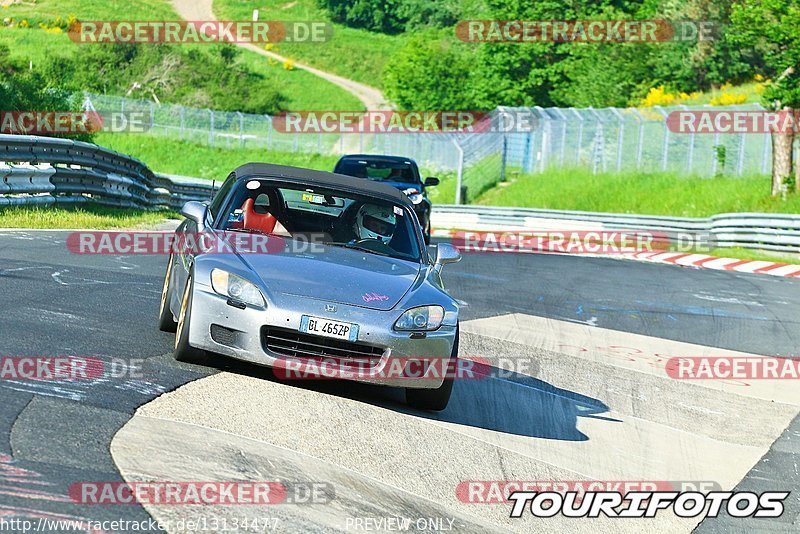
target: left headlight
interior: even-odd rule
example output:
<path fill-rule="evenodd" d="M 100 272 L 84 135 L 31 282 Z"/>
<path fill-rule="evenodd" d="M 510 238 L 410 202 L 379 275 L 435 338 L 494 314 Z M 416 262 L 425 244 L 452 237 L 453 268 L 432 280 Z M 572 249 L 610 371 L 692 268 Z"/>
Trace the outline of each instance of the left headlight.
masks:
<path fill-rule="evenodd" d="M 397 320 L 394 326 L 396 330 L 413 331 L 428 331 L 435 330 L 441 326 L 444 316 L 444 309 L 440 306 L 433 305 L 414 308 L 407 311 Z"/>
<path fill-rule="evenodd" d="M 403 191 L 408 197 L 412 203 L 416 205 L 421 203 L 424 197 L 418 189 L 414 188 L 408 188 Z"/>
<path fill-rule="evenodd" d="M 255 285 L 243 278 L 220 269 L 212 269 L 211 276 L 212 287 L 216 293 L 244 303 L 256 306 L 265 306 L 265 301 L 260 291 Z"/>

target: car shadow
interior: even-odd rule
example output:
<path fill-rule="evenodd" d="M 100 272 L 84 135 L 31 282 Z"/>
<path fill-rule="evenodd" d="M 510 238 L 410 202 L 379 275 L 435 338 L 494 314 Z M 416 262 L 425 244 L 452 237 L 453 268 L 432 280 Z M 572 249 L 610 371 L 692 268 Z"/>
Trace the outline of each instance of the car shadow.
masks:
<path fill-rule="evenodd" d="M 485 365 L 485 373 L 475 377 L 456 380 L 448 407 L 441 412 L 423 411 L 410 408 L 405 402 L 403 389 L 339 380 L 288 380 L 276 377 L 271 369 L 231 359 L 215 356 L 212 365 L 221 370 L 237 373 L 351 399 L 416 417 L 474 427 L 507 434 L 529 437 L 569 441 L 586 441 L 591 439 L 577 428 L 578 417 L 596 418 L 613 423 L 622 421 L 600 415 L 609 411 L 609 407 L 600 400 L 558 387 L 533 377 Z"/>

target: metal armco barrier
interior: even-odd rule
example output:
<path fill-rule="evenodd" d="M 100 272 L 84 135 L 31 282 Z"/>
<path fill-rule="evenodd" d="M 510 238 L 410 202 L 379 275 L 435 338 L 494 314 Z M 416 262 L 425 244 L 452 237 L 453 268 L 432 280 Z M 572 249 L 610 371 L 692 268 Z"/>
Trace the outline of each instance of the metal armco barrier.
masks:
<path fill-rule="evenodd" d="M 202 180 L 179 180 L 155 174 L 143 163 L 137 159 L 93 144 L 66 139 L 34 136 L 0 135 L 0 206 L 45 205 L 72 205 L 89 202 L 111 206 L 150 209 L 168 208 L 177 210 L 188 200 L 209 200 L 214 190 L 213 185 Z"/>
<path fill-rule="evenodd" d="M 647 230 L 661 233 L 674 240 L 682 234 L 697 233 L 708 233 L 715 247 L 737 247 L 786 252 L 800 252 L 800 214 L 737 213 L 721 214 L 706 218 L 690 218 L 555 210 L 467 205 L 436 205 L 433 210 L 432 225 L 437 229 L 492 230 L 586 230 L 590 229 Z"/>

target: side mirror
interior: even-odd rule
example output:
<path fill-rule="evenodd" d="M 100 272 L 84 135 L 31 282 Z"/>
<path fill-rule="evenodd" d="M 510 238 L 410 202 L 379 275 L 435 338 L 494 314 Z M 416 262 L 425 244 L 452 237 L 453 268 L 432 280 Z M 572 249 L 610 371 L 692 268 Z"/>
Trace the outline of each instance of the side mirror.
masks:
<path fill-rule="evenodd" d="M 185 217 L 197 223 L 199 231 L 204 229 L 208 208 L 206 204 L 195 201 L 190 201 L 185 204 L 181 210 L 181 214 Z"/>
<path fill-rule="evenodd" d="M 424 184 L 426 187 L 429 186 L 435 186 L 439 185 L 440 181 L 437 177 L 427 177 L 425 180 Z"/>
<path fill-rule="evenodd" d="M 447 264 L 459 262 L 462 258 L 460 251 L 455 247 L 448 243 L 439 243 L 437 246 L 435 262 L 434 268 L 438 271 L 441 271 L 442 267 Z"/>

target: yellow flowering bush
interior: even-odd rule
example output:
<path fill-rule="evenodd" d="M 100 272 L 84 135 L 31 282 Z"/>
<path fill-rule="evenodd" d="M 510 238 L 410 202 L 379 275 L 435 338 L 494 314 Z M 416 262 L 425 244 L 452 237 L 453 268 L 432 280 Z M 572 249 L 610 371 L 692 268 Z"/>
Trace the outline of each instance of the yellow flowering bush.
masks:
<path fill-rule="evenodd" d="M 747 101 L 747 96 L 743 94 L 735 94 L 724 92 L 712 98 L 710 102 L 711 106 L 723 106 L 741 104 Z"/>
<path fill-rule="evenodd" d="M 283 67 L 284 69 L 289 71 L 294 70 L 294 61 L 290 59 L 286 59 L 283 63 Z"/>
<path fill-rule="evenodd" d="M 641 100 L 640 104 L 644 107 L 663 106 L 672 105 L 678 97 L 674 94 L 667 91 L 663 86 L 651 88 L 645 98 Z"/>

